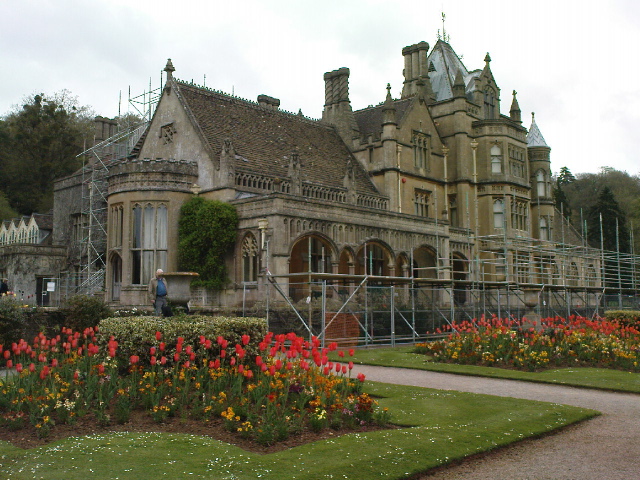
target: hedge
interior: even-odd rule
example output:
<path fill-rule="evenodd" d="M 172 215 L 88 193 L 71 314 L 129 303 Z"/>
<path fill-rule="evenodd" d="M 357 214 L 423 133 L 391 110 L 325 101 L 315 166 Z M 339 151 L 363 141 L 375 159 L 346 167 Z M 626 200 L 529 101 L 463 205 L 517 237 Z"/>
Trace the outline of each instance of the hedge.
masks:
<path fill-rule="evenodd" d="M 211 353 L 217 355 L 221 349 L 215 340 L 220 336 L 227 340 L 229 345 L 228 349 L 234 348 L 236 344 L 242 344 L 242 335 L 250 335 L 250 342 L 245 348 L 247 355 L 257 355 L 259 350 L 258 345 L 267 333 L 267 327 L 266 320 L 262 318 L 244 317 L 231 317 L 195 315 L 188 316 L 163 318 L 143 316 L 135 317 L 112 317 L 104 319 L 99 323 L 99 342 L 101 346 L 105 347 L 112 335 L 118 343 L 117 356 L 120 360 L 127 362 L 131 355 L 138 355 L 142 361 L 150 358 L 149 349 L 154 346 L 158 347 L 160 342 L 156 338 L 156 332 L 161 332 L 162 337 L 161 341 L 166 343 L 165 354 L 170 360 L 175 352 L 175 347 L 178 337 L 183 337 L 185 347 L 190 344 L 194 350 L 200 347 L 200 336 L 212 341 Z"/>
<path fill-rule="evenodd" d="M 610 310 L 605 312 L 605 318 L 609 321 L 618 321 L 625 324 L 634 324 L 640 322 L 640 311 L 634 310 Z"/>

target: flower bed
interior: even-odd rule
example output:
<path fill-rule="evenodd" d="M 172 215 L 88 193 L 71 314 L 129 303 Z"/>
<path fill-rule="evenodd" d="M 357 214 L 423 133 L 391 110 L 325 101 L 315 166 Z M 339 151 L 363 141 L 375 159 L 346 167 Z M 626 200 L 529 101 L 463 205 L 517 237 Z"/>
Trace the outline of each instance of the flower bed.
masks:
<path fill-rule="evenodd" d="M 121 424 L 128 422 L 133 412 L 144 411 L 158 424 L 176 416 L 205 423 L 222 418 L 227 431 L 264 445 L 271 445 L 303 431 L 317 431 L 327 428 L 356 428 L 389 422 L 389 413 L 361 390 L 364 375 L 351 379 L 353 362 L 329 362 L 327 354 L 337 348 L 334 343 L 323 349 L 316 337 L 309 342 L 293 334 L 281 335 L 267 334 L 259 343 L 259 355 L 249 356 L 246 350 L 251 338 L 246 334 L 233 346 L 221 336 L 215 339 L 200 338 L 196 345 L 186 344 L 182 338 L 166 339 L 157 331 L 155 344 L 144 358 L 131 354 L 126 365 L 119 364 L 117 359 L 118 341 L 112 336 L 101 349 L 97 329 L 88 328 L 81 333 L 66 329 L 51 339 L 40 333 L 31 343 L 22 340 L 0 351 L 4 365 L 17 373 L 0 381 L 0 428 L 34 428 L 39 437 L 46 438 L 57 424 L 70 424 L 90 416 L 98 425 Z M 171 354 L 165 349 L 167 344 L 175 344 Z"/>
<path fill-rule="evenodd" d="M 636 372 L 640 371 L 640 332 L 636 327 L 616 321 L 596 320 L 573 316 L 566 320 L 560 317 L 542 319 L 540 325 L 524 328 L 519 321 L 494 318 L 468 322 L 454 323 L 433 333 L 448 333 L 446 338 L 416 345 L 416 352 L 431 356 L 434 361 L 513 368 L 532 371 L 557 366 L 598 366 Z"/>

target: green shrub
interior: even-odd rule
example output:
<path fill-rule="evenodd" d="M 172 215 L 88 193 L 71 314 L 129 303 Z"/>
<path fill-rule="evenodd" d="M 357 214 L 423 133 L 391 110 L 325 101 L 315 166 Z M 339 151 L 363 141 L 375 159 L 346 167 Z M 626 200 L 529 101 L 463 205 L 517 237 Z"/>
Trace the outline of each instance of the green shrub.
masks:
<path fill-rule="evenodd" d="M 250 342 L 245 348 L 247 355 L 258 355 L 258 345 L 267 333 L 267 325 L 265 319 L 247 317 L 243 318 L 192 315 L 165 318 L 142 316 L 144 317 L 113 317 L 102 320 L 99 325 L 100 338 L 99 343 L 105 346 L 112 335 L 118 343 L 117 356 L 121 361 L 128 362 L 131 355 L 138 355 L 142 360 L 149 359 L 149 347 L 158 346 L 159 342 L 156 338 L 156 332 L 161 332 L 162 337 L 161 341 L 166 342 L 165 356 L 170 360 L 175 350 L 175 345 L 178 337 L 183 337 L 185 346 L 190 345 L 195 349 L 200 346 L 200 335 L 212 341 L 212 354 L 218 354 L 220 349 L 216 342 L 217 336 L 221 336 L 229 342 L 228 350 L 234 348 L 236 344 L 242 344 L 242 334 L 250 335 Z"/>
<path fill-rule="evenodd" d="M 203 286 L 209 289 L 220 289 L 228 281 L 225 263 L 225 256 L 235 244 L 238 217 L 234 206 L 221 202 L 195 196 L 181 206 L 178 228 L 178 248 L 179 268 L 184 271 L 191 271 L 199 273 L 199 277 L 193 281 L 193 286 Z"/>
<path fill-rule="evenodd" d="M 23 302 L 11 296 L 0 297 L 0 344 L 6 345 L 19 340 L 24 334 L 28 320 L 27 309 L 24 307 Z"/>
<path fill-rule="evenodd" d="M 60 312 L 64 318 L 63 322 L 65 326 L 80 331 L 86 328 L 98 325 L 101 320 L 110 316 L 112 312 L 106 304 L 101 298 L 85 295 L 77 295 L 68 298 L 60 308 Z"/>
<path fill-rule="evenodd" d="M 634 310 L 610 310 L 605 312 L 605 318 L 609 321 L 618 321 L 625 324 L 636 324 L 640 322 L 640 311 Z"/>

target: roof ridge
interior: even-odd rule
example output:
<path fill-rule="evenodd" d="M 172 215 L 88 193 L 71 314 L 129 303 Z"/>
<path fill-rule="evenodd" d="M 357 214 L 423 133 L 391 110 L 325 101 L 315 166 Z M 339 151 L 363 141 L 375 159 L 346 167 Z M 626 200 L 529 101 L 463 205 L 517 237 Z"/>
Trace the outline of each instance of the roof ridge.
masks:
<path fill-rule="evenodd" d="M 175 83 L 187 87 L 205 91 L 206 92 L 213 93 L 226 98 L 232 101 L 238 101 L 246 103 L 253 107 L 276 113 L 294 117 L 304 121 L 311 122 L 315 124 L 325 125 L 320 122 L 321 119 L 312 118 L 300 113 L 301 112 L 296 113 L 283 109 L 279 108 L 276 110 L 270 108 L 264 107 L 255 101 L 219 90 L 197 84 L 193 82 L 188 82 L 174 78 Z"/>

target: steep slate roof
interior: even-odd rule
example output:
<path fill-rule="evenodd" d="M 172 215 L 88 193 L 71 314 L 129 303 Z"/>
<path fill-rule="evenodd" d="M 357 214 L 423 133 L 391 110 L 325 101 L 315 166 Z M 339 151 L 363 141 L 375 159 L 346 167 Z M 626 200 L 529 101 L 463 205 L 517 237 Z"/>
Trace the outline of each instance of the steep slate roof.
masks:
<path fill-rule="evenodd" d="M 532 112 L 532 122 L 531 126 L 527 135 L 527 143 L 528 147 L 548 147 L 545 140 L 540 131 L 535 121 L 535 116 Z"/>
<path fill-rule="evenodd" d="M 364 169 L 352 155 L 336 131 L 332 128 L 301 116 L 271 109 L 246 100 L 182 82 L 174 81 L 178 94 L 193 115 L 214 155 L 219 155 L 227 138 L 231 140 L 236 153 L 235 170 L 251 173 L 287 178 L 291 153 L 297 153 L 301 164 L 300 173 L 302 181 L 334 188 L 344 188 L 343 181 L 347 168 L 347 161 L 351 158 L 355 173 L 357 193 L 380 195 Z"/>
<path fill-rule="evenodd" d="M 453 97 L 452 88 L 455 82 L 455 77 L 458 71 L 461 71 L 465 85 L 465 90 L 467 94 L 473 91 L 475 83 L 473 80 L 481 74 L 482 70 L 477 70 L 469 72 L 455 52 L 449 44 L 439 39 L 428 56 L 427 61 L 429 65 L 429 77 L 431 81 L 433 91 L 436 96 L 436 101 L 440 101 L 449 99 Z"/>
<path fill-rule="evenodd" d="M 370 107 L 353 112 L 361 135 L 368 135 L 378 133 L 382 131 L 382 114 L 384 107 L 384 102 L 374 107 Z M 396 111 L 396 123 L 399 124 L 411 103 L 412 98 L 406 98 L 408 99 L 396 100 L 393 101 L 393 105 Z"/>

